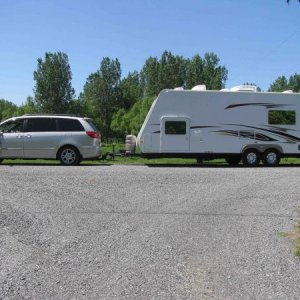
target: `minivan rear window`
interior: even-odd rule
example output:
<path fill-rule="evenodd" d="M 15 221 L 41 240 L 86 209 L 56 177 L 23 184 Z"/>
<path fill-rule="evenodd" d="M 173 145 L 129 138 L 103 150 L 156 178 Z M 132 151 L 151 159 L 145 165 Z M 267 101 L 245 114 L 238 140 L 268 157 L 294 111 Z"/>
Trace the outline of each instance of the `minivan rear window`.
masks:
<path fill-rule="evenodd" d="M 84 129 L 82 125 L 78 120 L 74 119 L 67 119 L 59 118 L 58 121 L 58 131 L 84 131 Z"/>
<path fill-rule="evenodd" d="M 85 119 L 93 129 L 95 131 L 99 132 L 99 131 L 95 125 L 92 121 L 91 119 Z"/>

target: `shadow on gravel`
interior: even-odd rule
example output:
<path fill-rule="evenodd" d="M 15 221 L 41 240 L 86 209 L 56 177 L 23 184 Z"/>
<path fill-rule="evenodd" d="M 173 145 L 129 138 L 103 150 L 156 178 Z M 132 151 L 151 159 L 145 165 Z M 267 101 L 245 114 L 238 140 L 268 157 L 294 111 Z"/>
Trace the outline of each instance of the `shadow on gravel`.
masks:
<path fill-rule="evenodd" d="M 260 165 L 256 167 L 250 167 L 242 165 L 234 166 L 230 166 L 225 164 L 219 163 L 221 164 L 208 164 L 202 163 L 204 164 L 144 164 L 148 167 L 153 168 L 162 168 L 166 167 L 170 168 L 174 167 L 175 168 L 231 168 L 251 168 L 249 169 L 256 168 L 287 168 L 300 167 L 300 164 L 280 164 L 279 166 L 275 167 L 270 167 L 262 165 Z"/>
<path fill-rule="evenodd" d="M 127 163 L 129 164 L 124 163 L 120 164 L 106 163 L 84 163 L 84 162 L 76 166 L 79 167 L 85 167 L 90 166 L 94 167 L 113 166 L 146 166 L 150 168 L 231 168 L 287 168 L 291 168 L 300 167 L 300 164 L 281 164 L 276 167 L 270 167 L 262 165 L 255 167 L 251 167 L 245 166 L 241 164 L 237 166 L 230 166 L 224 163 L 202 163 L 188 164 L 180 163 L 182 164 L 170 163 L 160 163 L 138 164 L 133 164 Z M 0 165 L 7 166 L 32 166 L 30 167 L 36 166 L 59 167 L 73 167 L 71 166 L 65 166 L 61 164 L 53 162 L 46 163 L 24 162 L 17 162 L 15 163 L 11 162 L 7 163 L 3 162 Z"/>
<path fill-rule="evenodd" d="M 30 167 L 39 166 L 56 167 L 73 167 L 71 166 L 66 166 L 61 164 L 49 163 L 27 163 L 23 162 L 25 163 L 1 163 L 0 166 L 2 165 L 5 166 L 12 166 L 10 167 L 17 166 L 32 166 Z M 110 166 L 114 164 L 98 164 L 94 163 L 96 164 L 80 164 L 75 167 L 79 167 L 94 166 L 92 167 Z"/>

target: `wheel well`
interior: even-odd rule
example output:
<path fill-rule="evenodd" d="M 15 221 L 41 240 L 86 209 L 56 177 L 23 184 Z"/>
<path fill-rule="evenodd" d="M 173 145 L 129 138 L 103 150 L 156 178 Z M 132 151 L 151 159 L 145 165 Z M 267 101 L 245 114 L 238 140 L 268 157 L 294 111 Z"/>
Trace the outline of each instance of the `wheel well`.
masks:
<path fill-rule="evenodd" d="M 250 149 L 254 149 L 258 151 L 259 153 L 263 153 L 268 150 L 276 150 L 279 154 L 283 154 L 283 150 L 281 146 L 272 144 L 273 145 L 267 144 L 248 144 L 250 145 L 246 145 L 242 148 L 241 153 L 243 153 L 247 150 Z"/>
<path fill-rule="evenodd" d="M 56 155 L 56 159 L 59 159 L 58 154 L 59 156 L 59 152 L 60 152 L 62 148 L 66 147 L 70 147 L 75 148 L 78 152 L 81 158 L 82 158 L 82 156 L 78 148 L 78 147 L 75 146 L 71 144 L 64 144 L 66 145 L 62 145 L 57 151 Z"/>

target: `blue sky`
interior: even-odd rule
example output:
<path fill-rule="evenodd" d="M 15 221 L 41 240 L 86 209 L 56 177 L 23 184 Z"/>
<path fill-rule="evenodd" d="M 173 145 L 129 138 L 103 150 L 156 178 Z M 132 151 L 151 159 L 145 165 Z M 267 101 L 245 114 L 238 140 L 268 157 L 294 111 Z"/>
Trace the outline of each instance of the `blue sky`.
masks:
<path fill-rule="evenodd" d="M 121 0 L 117 1 L 87 0 L 83 1 L 73 0 L 0 0 L 0 97 L 18 104 L 24 102 L 27 96 L 33 96 L 34 81 L 33 74 L 39 57 L 43 58 L 46 51 L 50 52 L 61 51 L 68 54 L 73 76 L 73 86 L 78 96 L 81 91 L 89 74 L 97 70 L 102 58 L 106 56 L 120 59 L 123 77 L 127 75 L 129 71 L 140 70 L 148 56 L 160 56 L 165 49 L 174 53 L 189 58 L 198 53 L 202 56 L 206 52 L 214 52 L 219 56 L 222 65 L 226 66 L 229 72 L 226 86 L 230 87 L 247 82 L 254 82 L 266 90 L 279 75 L 289 76 L 300 71 L 300 5 L 297 0 L 291 0 L 289 5 L 283 0 L 173 0 Z"/>

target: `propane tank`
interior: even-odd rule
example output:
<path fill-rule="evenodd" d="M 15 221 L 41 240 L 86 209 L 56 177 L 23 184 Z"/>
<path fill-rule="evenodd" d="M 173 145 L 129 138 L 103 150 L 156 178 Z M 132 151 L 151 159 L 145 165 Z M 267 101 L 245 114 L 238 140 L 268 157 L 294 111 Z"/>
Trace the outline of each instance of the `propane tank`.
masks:
<path fill-rule="evenodd" d="M 125 145 L 125 152 L 128 154 L 134 153 L 135 152 L 136 144 L 136 136 L 134 135 L 128 135 L 126 136 Z"/>

